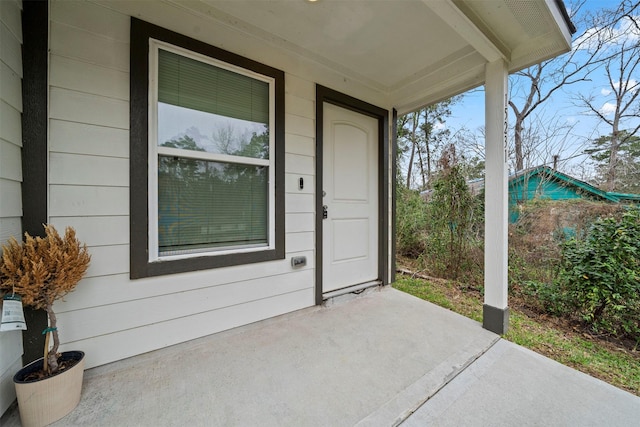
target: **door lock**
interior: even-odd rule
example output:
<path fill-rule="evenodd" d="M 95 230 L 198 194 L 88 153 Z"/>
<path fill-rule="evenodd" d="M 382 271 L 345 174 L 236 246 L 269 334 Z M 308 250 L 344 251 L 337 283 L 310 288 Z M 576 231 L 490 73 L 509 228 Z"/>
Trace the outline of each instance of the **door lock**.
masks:
<path fill-rule="evenodd" d="M 328 217 L 328 207 L 327 205 L 323 205 L 323 219 L 327 219 Z"/>

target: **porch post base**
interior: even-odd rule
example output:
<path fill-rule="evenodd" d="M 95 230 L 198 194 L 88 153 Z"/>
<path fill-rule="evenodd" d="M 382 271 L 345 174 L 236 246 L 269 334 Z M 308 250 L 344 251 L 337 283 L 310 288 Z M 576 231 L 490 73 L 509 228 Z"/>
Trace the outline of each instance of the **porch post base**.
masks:
<path fill-rule="evenodd" d="M 507 307 L 501 309 L 485 304 L 483 306 L 483 328 L 500 335 L 504 334 L 508 331 L 509 321 L 509 308 Z"/>

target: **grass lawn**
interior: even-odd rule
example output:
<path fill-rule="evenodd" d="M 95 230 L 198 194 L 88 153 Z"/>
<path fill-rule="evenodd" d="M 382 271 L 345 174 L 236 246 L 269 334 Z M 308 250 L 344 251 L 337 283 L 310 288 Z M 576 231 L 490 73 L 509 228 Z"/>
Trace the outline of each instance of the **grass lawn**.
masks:
<path fill-rule="evenodd" d="M 564 364 L 593 376 L 634 394 L 640 396 L 640 349 L 629 350 L 609 341 L 595 337 L 559 319 L 535 314 L 512 306 L 510 310 L 510 327 L 508 332 L 503 338 L 528 348 Z M 399 274 L 393 287 L 478 321 L 482 322 L 482 295 L 476 290 L 463 288 L 460 283 L 434 278 L 424 279 Z"/>

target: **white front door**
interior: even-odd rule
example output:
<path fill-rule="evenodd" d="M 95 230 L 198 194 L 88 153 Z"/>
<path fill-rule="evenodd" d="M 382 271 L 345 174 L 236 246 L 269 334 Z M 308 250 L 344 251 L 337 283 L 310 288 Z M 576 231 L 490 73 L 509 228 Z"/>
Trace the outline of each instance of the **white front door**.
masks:
<path fill-rule="evenodd" d="M 326 212 L 326 219 L 322 220 L 323 252 L 323 293 L 371 281 L 378 279 L 378 121 L 371 117 L 330 104 L 324 103 L 323 136 L 323 202 Z"/>

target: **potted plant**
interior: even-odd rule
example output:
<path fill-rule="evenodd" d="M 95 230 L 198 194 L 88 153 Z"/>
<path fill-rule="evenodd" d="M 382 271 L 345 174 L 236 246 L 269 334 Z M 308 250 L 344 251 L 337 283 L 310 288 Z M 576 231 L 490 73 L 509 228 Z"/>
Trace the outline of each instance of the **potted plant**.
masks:
<path fill-rule="evenodd" d="M 43 331 L 45 338 L 44 357 L 25 366 L 13 377 L 23 426 L 41 426 L 49 424 L 63 417 L 79 403 L 84 367 L 84 353 L 79 351 L 58 353 L 59 341 L 56 316 L 53 310 L 53 302 L 72 291 L 86 272 L 90 261 L 90 256 L 85 245 L 79 242 L 73 228 L 67 227 L 62 238 L 52 225 L 44 225 L 45 237 L 33 237 L 26 233 L 24 242 L 20 243 L 14 238 L 10 239 L 7 245 L 3 245 L 2 257 L 0 261 L 0 297 L 5 294 L 15 294 L 21 297 L 23 304 L 38 309 L 44 309 L 48 317 L 48 328 Z M 49 350 L 51 336 L 54 343 Z"/>

